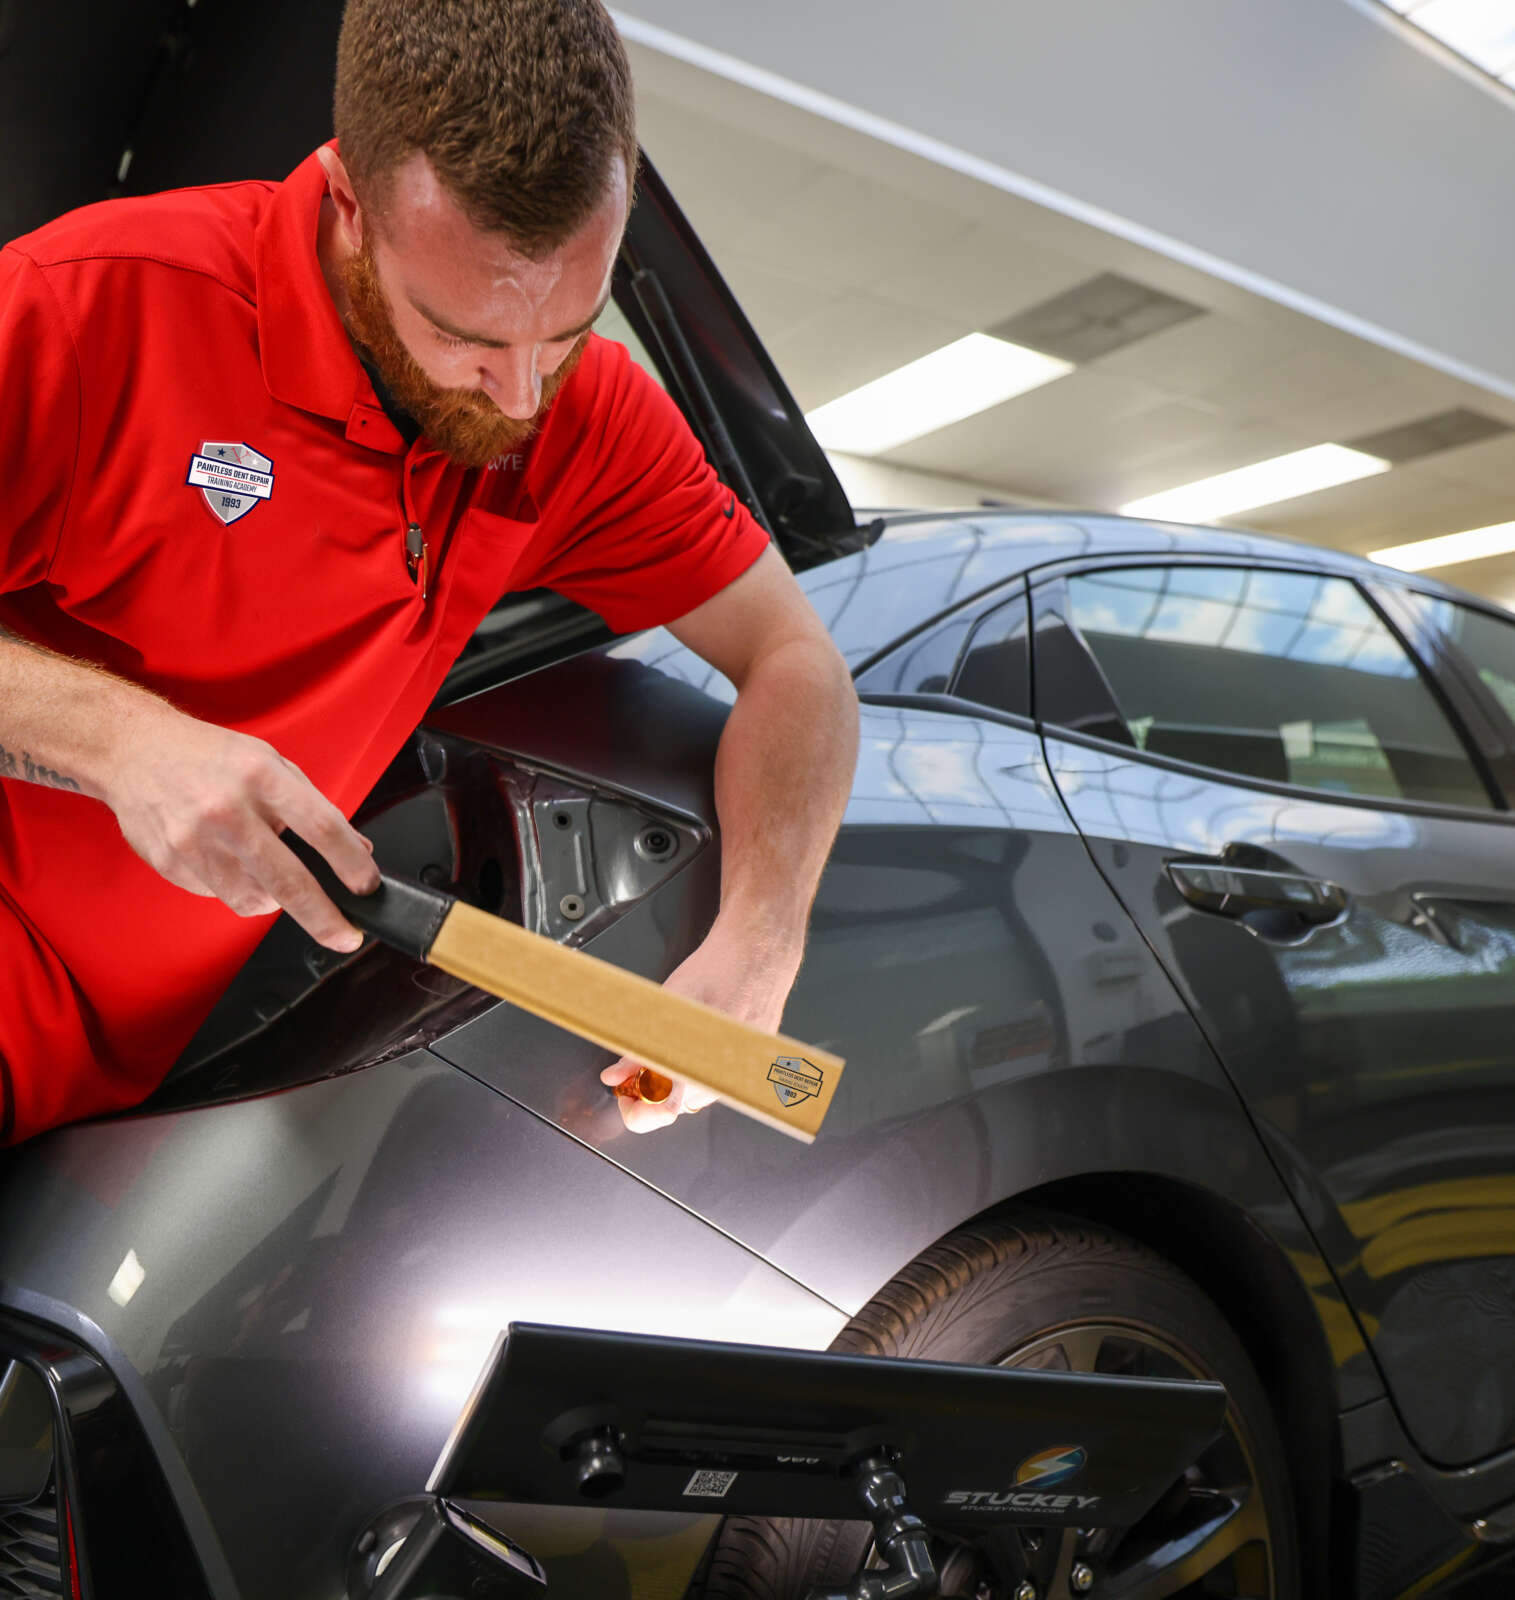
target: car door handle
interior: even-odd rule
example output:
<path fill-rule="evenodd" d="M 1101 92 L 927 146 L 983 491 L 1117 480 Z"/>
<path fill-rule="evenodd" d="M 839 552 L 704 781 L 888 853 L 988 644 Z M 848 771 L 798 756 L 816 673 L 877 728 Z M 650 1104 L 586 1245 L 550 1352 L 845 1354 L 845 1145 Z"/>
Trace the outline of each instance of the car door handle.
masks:
<path fill-rule="evenodd" d="M 1237 917 L 1256 910 L 1285 910 L 1312 926 L 1333 922 L 1347 911 L 1350 896 L 1339 884 L 1293 872 L 1219 866 L 1212 863 L 1176 861 L 1167 863 L 1167 873 L 1180 894 L 1197 908 Z"/>

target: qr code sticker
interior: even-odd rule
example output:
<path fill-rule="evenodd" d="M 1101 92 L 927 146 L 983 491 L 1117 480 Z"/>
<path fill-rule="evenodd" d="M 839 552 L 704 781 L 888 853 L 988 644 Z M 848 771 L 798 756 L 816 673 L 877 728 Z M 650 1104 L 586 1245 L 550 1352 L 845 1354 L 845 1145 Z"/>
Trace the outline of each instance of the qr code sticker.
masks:
<path fill-rule="evenodd" d="M 724 1497 L 737 1478 L 738 1473 L 709 1470 L 695 1471 L 682 1492 L 685 1497 Z"/>

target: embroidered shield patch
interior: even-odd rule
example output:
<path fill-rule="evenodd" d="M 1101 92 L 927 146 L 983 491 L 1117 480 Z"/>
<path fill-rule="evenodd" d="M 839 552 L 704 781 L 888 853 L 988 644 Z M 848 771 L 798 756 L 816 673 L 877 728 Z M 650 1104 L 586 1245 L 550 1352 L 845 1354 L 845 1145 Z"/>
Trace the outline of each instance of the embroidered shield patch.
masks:
<path fill-rule="evenodd" d="M 244 443 L 205 442 L 192 458 L 186 482 L 200 489 L 211 512 L 224 524 L 234 523 L 272 495 L 274 480 L 271 460 Z"/>

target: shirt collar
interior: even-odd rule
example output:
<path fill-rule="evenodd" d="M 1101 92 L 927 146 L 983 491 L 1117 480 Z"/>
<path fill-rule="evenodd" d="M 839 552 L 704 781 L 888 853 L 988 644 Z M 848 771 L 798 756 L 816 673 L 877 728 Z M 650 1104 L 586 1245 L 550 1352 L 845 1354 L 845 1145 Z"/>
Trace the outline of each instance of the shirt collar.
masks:
<path fill-rule="evenodd" d="M 275 191 L 255 234 L 255 268 L 260 352 L 265 383 L 275 399 L 349 425 L 349 436 L 356 436 L 359 411 L 371 419 L 375 411 L 386 426 L 378 429 L 372 420 L 361 431 L 362 441 L 385 449 L 390 434 L 403 450 L 403 443 L 389 426 L 350 342 L 327 287 L 317 253 L 318 221 L 328 179 L 316 153 L 312 153 Z"/>

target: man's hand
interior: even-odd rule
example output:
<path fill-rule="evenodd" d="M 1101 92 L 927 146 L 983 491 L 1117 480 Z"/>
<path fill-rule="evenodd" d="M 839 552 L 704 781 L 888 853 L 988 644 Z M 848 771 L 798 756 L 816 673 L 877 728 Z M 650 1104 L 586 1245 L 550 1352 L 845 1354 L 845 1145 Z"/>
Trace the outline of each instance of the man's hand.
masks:
<path fill-rule="evenodd" d="M 752 941 L 718 918 L 706 940 L 665 980 L 664 989 L 709 1004 L 728 1015 L 769 1032 L 777 1031 L 802 958 L 799 947 L 757 952 Z M 671 1124 L 683 1113 L 699 1111 L 716 1099 L 715 1095 L 675 1077 L 672 1094 L 660 1103 L 620 1097 L 616 1101 L 627 1129 L 643 1134 Z M 601 1072 L 601 1081 L 612 1086 L 638 1073 L 643 1064 L 625 1055 Z"/>
<path fill-rule="evenodd" d="M 193 894 L 219 898 L 239 916 L 253 917 L 284 910 L 319 943 L 338 951 L 355 951 L 363 940 L 277 835 L 287 826 L 319 850 L 348 889 L 360 894 L 376 890 L 380 876 L 370 857 L 372 846 L 294 765 L 263 740 L 203 722 L 165 706 L 145 724 L 135 720 L 129 744 L 113 764 L 103 794 L 131 847 L 166 879 Z"/>

